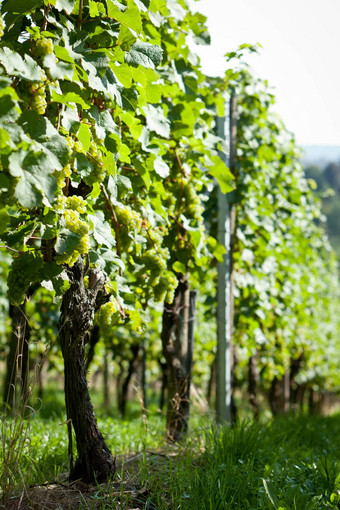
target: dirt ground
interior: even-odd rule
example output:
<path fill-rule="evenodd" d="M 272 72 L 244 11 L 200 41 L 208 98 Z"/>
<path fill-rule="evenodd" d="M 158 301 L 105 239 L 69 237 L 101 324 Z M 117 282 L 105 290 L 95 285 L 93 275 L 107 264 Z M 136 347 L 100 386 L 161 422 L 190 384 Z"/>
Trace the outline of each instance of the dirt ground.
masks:
<path fill-rule="evenodd" d="M 23 488 L 22 492 L 9 498 L 0 505 L 0 510 L 85 510 L 100 509 L 135 510 L 140 509 L 157 510 L 156 506 L 151 502 L 152 489 L 147 482 L 143 483 L 140 473 L 140 463 L 143 454 L 117 457 L 116 461 L 117 469 L 117 474 L 113 482 L 99 485 L 89 485 L 80 481 L 68 482 L 66 474 L 59 479 L 39 485 Z M 146 452 L 146 464 L 150 470 L 166 469 L 171 455 L 160 452 Z"/>

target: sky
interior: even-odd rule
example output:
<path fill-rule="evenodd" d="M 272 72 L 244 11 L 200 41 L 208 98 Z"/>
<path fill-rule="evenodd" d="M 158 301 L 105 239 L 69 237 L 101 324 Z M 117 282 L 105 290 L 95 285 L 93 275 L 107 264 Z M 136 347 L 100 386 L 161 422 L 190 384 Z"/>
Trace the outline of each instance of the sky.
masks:
<path fill-rule="evenodd" d="M 189 5 L 192 11 L 198 11 L 207 16 L 207 21 L 212 43 L 209 47 L 200 46 L 195 49 L 200 56 L 203 70 L 208 75 L 223 75 L 226 65 L 224 54 L 234 50 L 242 43 L 260 43 L 263 47 L 258 55 L 252 55 L 246 58 L 256 76 L 267 79 L 277 99 L 275 110 L 280 115 L 288 129 L 293 132 L 299 145 L 340 145 L 340 0 L 270 0 L 189 0 Z"/>

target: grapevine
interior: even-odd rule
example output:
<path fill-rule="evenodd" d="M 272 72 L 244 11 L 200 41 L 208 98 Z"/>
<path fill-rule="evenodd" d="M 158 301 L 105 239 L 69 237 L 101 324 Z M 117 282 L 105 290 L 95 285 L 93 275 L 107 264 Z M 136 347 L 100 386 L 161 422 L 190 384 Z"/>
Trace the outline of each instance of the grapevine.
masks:
<path fill-rule="evenodd" d="M 177 288 L 178 282 L 177 278 L 173 273 L 169 271 L 165 271 L 154 286 L 153 291 L 154 298 L 156 302 L 164 302 L 170 304 L 173 302 L 176 288 Z"/>
<path fill-rule="evenodd" d="M 115 298 L 111 296 L 109 301 L 102 306 L 97 314 L 97 322 L 101 329 L 103 335 L 109 337 L 112 333 L 114 327 L 119 323 L 121 315 L 120 314 L 118 304 Z"/>
<path fill-rule="evenodd" d="M 52 39 L 47 38 L 49 39 L 39 39 L 36 41 L 35 54 L 35 55 L 38 60 L 42 60 L 45 56 L 53 53 L 53 43 Z"/>
<path fill-rule="evenodd" d="M 25 296 L 30 284 L 34 282 L 39 276 L 39 269 L 42 263 L 41 259 L 36 259 L 34 255 L 26 252 L 25 254 L 18 256 L 14 258 L 9 272 L 7 281 L 8 289 L 8 298 L 12 304 L 18 306 L 24 302 Z"/>
<path fill-rule="evenodd" d="M 116 213 L 118 221 L 121 226 L 128 231 L 140 231 L 142 223 L 142 219 L 138 212 L 134 211 L 129 205 L 124 206 L 122 205 L 116 208 Z"/>

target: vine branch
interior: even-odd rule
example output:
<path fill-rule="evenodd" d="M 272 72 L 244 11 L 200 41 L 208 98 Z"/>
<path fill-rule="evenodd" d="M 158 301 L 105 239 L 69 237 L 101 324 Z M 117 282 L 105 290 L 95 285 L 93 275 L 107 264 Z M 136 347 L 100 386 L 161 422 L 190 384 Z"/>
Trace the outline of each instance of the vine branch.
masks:
<path fill-rule="evenodd" d="M 102 183 L 101 186 L 100 186 L 104 196 L 106 204 L 112 216 L 114 231 L 115 229 L 116 244 L 117 254 L 120 258 L 121 256 L 120 240 L 119 231 L 119 224 L 116 213 L 115 212 L 107 192 L 104 185 Z M 122 272 L 121 268 L 119 272 Z"/>

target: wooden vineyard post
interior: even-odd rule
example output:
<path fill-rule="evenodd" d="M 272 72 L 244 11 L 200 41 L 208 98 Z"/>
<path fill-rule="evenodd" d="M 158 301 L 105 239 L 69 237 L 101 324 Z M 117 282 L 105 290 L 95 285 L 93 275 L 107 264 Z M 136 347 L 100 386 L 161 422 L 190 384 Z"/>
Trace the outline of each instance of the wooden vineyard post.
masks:
<path fill-rule="evenodd" d="M 219 423 L 227 422 L 231 425 L 232 417 L 232 372 L 233 356 L 232 341 L 233 319 L 233 256 L 232 249 L 235 226 L 235 210 L 229 197 L 218 189 L 218 240 L 226 249 L 223 262 L 219 264 L 218 271 L 217 314 L 217 349 L 216 392 L 216 418 Z M 229 163 L 225 154 L 221 154 L 233 174 L 235 169 L 236 135 L 237 128 L 236 123 L 236 97 L 232 92 L 229 103 L 229 110 L 228 129 L 226 129 L 226 117 L 217 117 L 217 135 L 223 139 L 229 136 Z"/>

